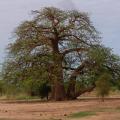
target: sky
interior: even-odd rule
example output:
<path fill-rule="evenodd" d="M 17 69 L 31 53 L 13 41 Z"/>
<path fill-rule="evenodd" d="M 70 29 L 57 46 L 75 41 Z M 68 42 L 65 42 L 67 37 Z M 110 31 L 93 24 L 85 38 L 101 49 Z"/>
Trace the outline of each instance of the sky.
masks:
<path fill-rule="evenodd" d="M 111 47 L 115 53 L 120 55 L 120 39 L 119 41 L 120 35 L 120 0 L 72 0 L 74 1 L 68 0 L 0 0 L 0 63 L 4 61 L 6 55 L 6 51 L 5 49 L 9 43 L 13 42 L 13 33 L 15 29 L 22 21 L 30 19 L 32 17 L 31 15 L 31 11 L 34 10 L 38 10 L 42 8 L 47 6 L 51 6 L 58 7 L 62 9 L 75 9 L 79 10 L 83 12 L 87 12 L 89 15 L 94 25 L 101 34 L 102 40 L 104 44 L 108 47 Z"/>

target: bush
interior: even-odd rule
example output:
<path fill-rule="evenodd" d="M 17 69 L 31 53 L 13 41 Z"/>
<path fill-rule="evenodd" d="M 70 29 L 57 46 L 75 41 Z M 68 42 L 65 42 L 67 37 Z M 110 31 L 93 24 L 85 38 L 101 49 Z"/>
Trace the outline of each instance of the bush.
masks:
<path fill-rule="evenodd" d="M 96 82 L 96 86 L 97 94 L 100 98 L 101 96 L 102 101 L 104 101 L 104 97 L 108 95 L 109 95 L 110 89 L 111 91 L 111 86 L 110 81 L 111 79 L 111 75 L 107 73 L 103 73 L 105 74 L 102 74 L 98 80 Z"/>
<path fill-rule="evenodd" d="M 49 92 L 51 91 L 51 88 L 48 82 L 46 81 L 42 81 L 32 80 L 28 80 L 24 82 L 24 88 L 26 93 L 27 91 L 28 95 L 33 96 L 38 96 L 42 98 L 40 99 L 47 98 L 48 99 Z"/>

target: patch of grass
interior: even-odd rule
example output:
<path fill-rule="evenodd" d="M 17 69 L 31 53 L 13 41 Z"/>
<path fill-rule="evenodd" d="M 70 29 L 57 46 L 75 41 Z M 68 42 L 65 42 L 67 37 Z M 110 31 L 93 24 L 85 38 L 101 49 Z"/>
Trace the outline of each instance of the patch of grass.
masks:
<path fill-rule="evenodd" d="M 13 99 L 20 100 L 29 100 L 36 99 L 40 99 L 40 97 L 35 96 L 35 97 L 24 95 L 20 95 L 18 96 L 17 96 Z"/>
<path fill-rule="evenodd" d="M 96 115 L 96 112 L 88 111 L 81 111 L 83 112 L 74 113 L 70 115 L 70 118 L 80 118 L 90 116 Z"/>
<path fill-rule="evenodd" d="M 29 96 L 26 94 L 22 93 L 20 94 L 14 95 L 10 95 L 5 98 L 8 100 L 27 100 L 40 99 L 40 97 L 36 96 Z"/>
<path fill-rule="evenodd" d="M 120 111 L 120 106 L 116 107 L 116 110 L 119 111 Z"/>

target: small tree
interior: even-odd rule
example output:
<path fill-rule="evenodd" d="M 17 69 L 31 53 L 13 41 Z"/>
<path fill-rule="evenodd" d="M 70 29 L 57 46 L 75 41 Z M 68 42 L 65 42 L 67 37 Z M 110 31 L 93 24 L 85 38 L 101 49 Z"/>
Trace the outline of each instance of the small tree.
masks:
<path fill-rule="evenodd" d="M 111 78 L 111 75 L 107 73 L 103 73 L 105 74 L 102 74 L 96 82 L 96 86 L 97 94 L 100 98 L 101 96 L 102 101 L 104 102 L 105 95 L 106 96 L 108 96 L 111 88 L 110 82 Z"/>

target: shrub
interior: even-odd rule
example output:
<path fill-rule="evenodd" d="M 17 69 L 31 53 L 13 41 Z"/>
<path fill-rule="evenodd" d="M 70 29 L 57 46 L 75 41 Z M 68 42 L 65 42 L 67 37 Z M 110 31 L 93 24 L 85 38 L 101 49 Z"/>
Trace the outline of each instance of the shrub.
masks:
<path fill-rule="evenodd" d="M 48 99 L 49 92 L 51 91 L 51 88 L 48 82 L 46 81 L 42 81 L 32 80 L 28 80 L 24 82 L 24 88 L 26 93 L 27 91 L 28 95 L 33 96 L 38 96 L 42 98 L 40 99 L 47 98 Z"/>
<path fill-rule="evenodd" d="M 111 91 L 111 86 L 110 82 L 111 78 L 111 75 L 107 73 L 103 73 L 105 74 L 102 74 L 96 82 L 96 86 L 97 94 L 100 98 L 101 96 L 102 101 L 104 101 L 104 97 L 108 95 L 109 95 L 110 89 Z"/>

